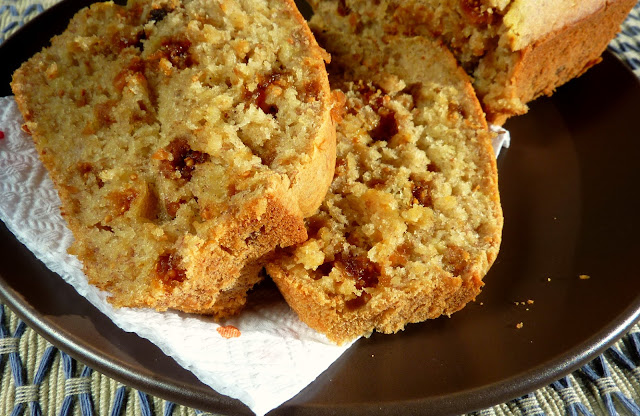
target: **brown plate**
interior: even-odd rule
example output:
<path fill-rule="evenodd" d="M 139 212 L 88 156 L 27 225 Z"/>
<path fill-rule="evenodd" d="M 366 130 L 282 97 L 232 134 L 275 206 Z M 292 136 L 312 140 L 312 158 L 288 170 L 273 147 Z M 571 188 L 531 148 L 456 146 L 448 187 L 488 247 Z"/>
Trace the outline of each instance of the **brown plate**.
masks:
<path fill-rule="evenodd" d="M 506 127 L 512 132 L 512 145 L 499 159 L 500 186 L 505 218 L 503 249 L 486 279 L 486 288 L 475 303 L 450 317 L 411 326 L 397 336 L 377 335 L 359 341 L 314 382 L 271 414 L 295 415 L 362 414 L 458 414 L 498 404 L 533 391 L 574 370 L 601 353 L 638 319 L 640 308 L 640 276 L 635 262 L 640 252 L 640 223 L 638 219 L 640 172 L 636 156 L 640 153 L 639 126 L 640 84 L 634 75 L 612 55 L 606 52 L 603 63 L 558 90 L 554 96 L 536 101 L 527 115 L 510 120 Z M 58 276 L 48 270 L 0 224 L 0 297 L 22 318 L 49 341 L 95 369 L 142 391 L 199 409 L 232 414 L 251 414 L 247 407 L 206 387 L 148 341 L 118 328 L 79 295 Z M 20 63 L 42 47 L 52 35 L 63 30 L 72 14 L 91 0 L 67 0 L 47 10 L 0 46 L 0 95 L 10 95 L 9 78 Z M 514 304 L 534 300 L 533 304 Z"/>

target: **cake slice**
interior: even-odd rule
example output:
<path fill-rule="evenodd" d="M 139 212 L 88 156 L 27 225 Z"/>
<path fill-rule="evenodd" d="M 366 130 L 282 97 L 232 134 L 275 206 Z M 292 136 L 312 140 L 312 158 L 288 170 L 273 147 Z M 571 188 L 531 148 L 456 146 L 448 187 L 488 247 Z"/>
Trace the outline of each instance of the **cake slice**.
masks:
<path fill-rule="evenodd" d="M 554 0 L 379 0 L 311 0 L 316 18 L 337 30 L 374 36 L 389 34 L 429 35 L 438 37 L 447 45 L 474 80 L 474 85 L 490 123 L 503 124 L 509 116 L 527 113 L 527 103 L 541 95 L 550 95 L 557 87 L 578 76 L 601 60 L 600 56 L 620 28 L 621 24 L 637 0 L 586 0 L 576 1 Z"/>
<path fill-rule="evenodd" d="M 334 179 L 319 212 L 307 220 L 309 240 L 281 251 L 267 266 L 267 271 L 289 304 L 306 324 L 340 344 L 374 332 L 393 333 L 403 329 L 406 324 L 457 312 L 479 294 L 486 274 L 498 254 L 503 220 L 498 191 L 496 166 L 485 119 L 468 77 L 445 47 L 423 37 L 387 37 L 383 40 L 345 34 L 320 27 L 315 33 L 320 44 L 333 54 L 328 78 L 343 111 L 337 126 L 337 158 Z"/>
<path fill-rule="evenodd" d="M 14 74 L 12 88 L 29 131 L 62 199 L 62 213 L 76 239 L 70 250 L 80 258 L 90 282 L 108 293 L 114 306 L 145 307 L 211 314 L 219 318 L 236 313 L 246 301 L 246 293 L 259 279 L 260 257 L 274 249 L 306 240 L 303 218 L 315 213 L 327 190 L 333 174 L 335 155 L 335 130 L 330 114 L 332 103 L 324 61 L 326 54 L 318 45 L 292 0 L 132 0 L 126 7 L 102 2 L 78 12 L 62 35 L 53 38 L 50 45 L 23 64 Z"/>

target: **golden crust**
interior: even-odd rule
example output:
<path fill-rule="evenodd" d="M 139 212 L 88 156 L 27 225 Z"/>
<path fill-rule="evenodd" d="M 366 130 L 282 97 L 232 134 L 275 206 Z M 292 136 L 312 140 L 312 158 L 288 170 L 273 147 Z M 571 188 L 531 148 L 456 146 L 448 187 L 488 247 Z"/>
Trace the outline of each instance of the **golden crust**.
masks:
<path fill-rule="evenodd" d="M 284 199 L 281 194 L 266 196 L 267 204 L 263 214 L 259 215 L 249 209 L 238 218 L 225 220 L 229 225 L 224 235 L 217 241 L 205 241 L 194 236 L 183 241 L 184 247 L 180 248 L 187 273 L 199 278 L 189 279 L 182 285 L 174 289 L 170 297 L 160 297 L 155 304 L 138 306 L 150 306 L 159 310 L 178 309 L 187 312 L 211 314 L 220 318 L 238 313 L 245 303 L 247 291 L 262 279 L 260 272 L 264 264 L 257 260 L 277 246 L 285 247 L 307 239 L 306 231 L 298 216 L 291 214 L 290 207 L 294 201 Z M 218 288 L 219 293 L 212 292 L 211 288 Z"/>
<path fill-rule="evenodd" d="M 291 188 L 296 200 L 304 217 L 312 216 L 317 210 L 324 198 L 331 182 L 334 170 L 336 154 L 335 144 L 336 140 L 335 123 L 331 116 L 331 110 L 323 112 L 319 127 L 316 133 L 317 138 L 313 143 L 313 148 L 309 150 L 310 156 L 308 163 L 304 163 L 300 165 L 291 181 L 292 183 Z M 327 84 L 326 96 L 330 97 L 330 91 Z M 334 103 L 331 100 L 331 109 Z"/>
<path fill-rule="evenodd" d="M 369 336 L 373 330 L 386 334 L 393 334 L 402 330 L 410 323 L 417 323 L 443 316 L 448 316 L 462 309 L 479 295 L 484 284 L 481 277 L 477 276 L 466 279 L 459 279 L 449 284 L 435 288 L 427 286 L 417 287 L 412 291 L 389 295 L 384 299 L 378 300 L 385 308 L 356 311 L 344 310 L 344 305 L 323 296 L 321 292 L 302 285 L 296 275 L 277 267 L 272 264 L 268 270 L 286 301 L 304 322 L 316 330 L 324 334 L 335 343 L 342 344 L 361 336 Z"/>
<path fill-rule="evenodd" d="M 323 98 L 323 107 L 314 140 L 310 142 L 305 151 L 310 157 L 304 160 L 290 177 L 292 191 L 299 204 L 300 210 L 305 218 L 315 213 L 325 196 L 331 181 L 335 164 L 335 124 L 331 117 L 331 109 L 333 105 L 333 101 L 329 99 L 331 95 L 328 79 L 324 78 L 318 80 L 318 87 Z M 305 61 L 306 66 L 317 66 L 316 70 L 321 73 L 325 73 L 324 63 L 329 61 L 330 57 L 323 49 L 318 46 L 305 18 L 299 13 L 294 0 L 286 0 L 291 10 L 296 12 L 291 14 L 300 26 L 302 32 L 312 46 L 310 52 L 312 59 Z"/>
<path fill-rule="evenodd" d="M 504 35 L 504 44 L 509 46 L 510 50 L 515 51 L 521 50 L 529 46 L 552 33 L 561 30 L 567 26 L 571 26 L 583 19 L 596 13 L 617 0 L 581 0 L 576 2 L 551 0 L 513 0 L 509 6 L 508 11 L 503 18 L 503 24 L 508 30 Z"/>

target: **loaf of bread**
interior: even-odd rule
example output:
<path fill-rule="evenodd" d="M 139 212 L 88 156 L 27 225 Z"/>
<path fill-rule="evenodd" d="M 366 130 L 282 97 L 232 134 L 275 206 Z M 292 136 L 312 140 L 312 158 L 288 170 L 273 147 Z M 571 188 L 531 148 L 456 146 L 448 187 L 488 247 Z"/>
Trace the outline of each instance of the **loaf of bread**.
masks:
<path fill-rule="evenodd" d="M 237 312 L 245 302 L 247 292 L 259 279 L 263 255 L 275 249 L 304 241 L 307 236 L 303 219 L 316 211 L 329 187 L 335 164 L 335 129 L 330 114 L 332 102 L 324 60 L 328 56 L 318 45 L 292 0 L 133 0 L 126 6 L 100 2 L 78 12 L 64 33 L 52 39 L 51 45 L 32 57 L 14 74 L 12 86 L 28 132 L 32 135 L 44 165 L 48 168 L 62 201 L 62 213 L 76 239 L 70 250 L 82 261 L 89 282 L 108 292 L 114 306 L 146 307 L 210 314 L 220 318 Z"/>
<path fill-rule="evenodd" d="M 449 52 L 440 44 L 422 37 L 387 36 L 383 39 L 349 35 L 322 26 L 313 28 L 319 42 L 332 56 L 328 78 L 342 110 L 337 127 L 337 157 L 335 175 L 328 194 L 318 213 L 307 220 L 309 239 L 301 244 L 280 250 L 267 266 L 267 271 L 289 304 L 304 322 L 338 344 L 374 332 L 393 333 L 403 329 L 407 324 L 454 313 L 476 297 L 483 286 L 483 278 L 496 258 L 499 249 L 503 221 L 498 191 L 496 166 L 485 119 L 468 77 Z"/>
<path fill-rule="evenodd" d="M 336 29 L 373 36 L 388 34 L 426 34 L 438 37 L 447 45 L 474 80 L 474 85 L 490 123 L 502 125 L 509 116 L 527 113 L 527 103 L 541 95 L 550 95 L 557 87 L 578 76 L 601 60 L 600 56 L 609 42 L 619 30 L 621 24 L 637 0 L 449 0 L 445 1 L 427 0 L 311 0 L 316 16 Z"/>

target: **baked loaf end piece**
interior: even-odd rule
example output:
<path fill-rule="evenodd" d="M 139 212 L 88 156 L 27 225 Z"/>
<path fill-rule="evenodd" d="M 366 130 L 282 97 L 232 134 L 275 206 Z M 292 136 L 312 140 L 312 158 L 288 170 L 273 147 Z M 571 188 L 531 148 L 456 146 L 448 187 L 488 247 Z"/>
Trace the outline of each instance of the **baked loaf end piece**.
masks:
<path fill-rule="evenodd" d="M 375 331 L 393 333 L 403 329 L 406 324 L 453 313 L 462 308 L 480 292 L 483 278 L 496 258 L 499 249 L 503 221 L 498 192 L 496 166 L 485 119 L 467 76 L 444 47 L 421 37 L 388 37 L 383 41 L 317 30 L 313 29 L 319 42 L 331 53 L 330 84 L 345 105 L 337 129 L 337 159 L 334 180 L 319 212 L 307 220 L 309 239 L 304 243 L 279 251 L 278 257 L 267 265 L 267 270 L 290 305 L 304 322 L 338 344 Z"/>
<path fill-rule="evenodd" d="M 474 80 L 474 85 L 490 123 L 503 124 L 510 116 L 527 113 L 527 103 L 542 95 L 550 95 L 557 87 L 578 76 L 601 60 L 600 56 L 609 42 L 619 30 L 621 23 L 635 4 L 636 0 L 585 0 L 569 2 L 562 0 L 383 0 L 373 2 L 369 0 L 312 0 L 315 14 L 332 27 L 373 36 L 388 34 L 431 35 L 442 39 Z"/>
<path fill-rule="evenodd" d="M 37 148 L 61 196 L 63 214 L 76 239 L 70 251 L 78 256 L 91 283 L 110 293 L 110 300 L 115 306 L 148 307 L 211 314 L 220 318 L 237 312 L 245 302 L 247 290 L 258 281 L 259 258 L 276 247 L 290 245 L 307 239 L 303 219 L 317 209 L 332 179 L 335 157 L 335 130 L 330 114 L 332 103 L 324 61 L 325 55 L 291 0 L 222 1 L 206 0 L 134 0 L 125 7 L 109 3 L 96 4 L 77 13 L 64 33 L 52 39 L 51 46 L 32 57 L 14 74 L 12 88 Z"/>
<path fill-rule="evenodd" d="M 504 16 L 504 28 L 498 41 L 498 47 L 488 52 L 480 61 L 473 73 L 475 88 L 482 102 L 490 122 L 501 125 L 511 116 L 523 114 L 528 111 L 527 103 L 543 95 L 551 96 L 556 88 L 579 76 L 602 60 L 601 56 L 609 43 L 620 30 L 620 25 L 635 4 L 637 0 L 593 0 L 578 2 L 572 7 L 565 1 L 552 2 L 544 14 L 539 12 L 541 5 L 533 0 L 515 1 L 508 13 Z"/>

